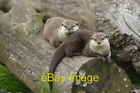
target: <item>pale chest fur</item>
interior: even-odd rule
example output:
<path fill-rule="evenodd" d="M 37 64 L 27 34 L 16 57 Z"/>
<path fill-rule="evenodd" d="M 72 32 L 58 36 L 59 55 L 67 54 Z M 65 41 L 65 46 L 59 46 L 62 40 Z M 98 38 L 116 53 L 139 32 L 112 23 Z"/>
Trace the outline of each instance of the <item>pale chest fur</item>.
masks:
<path fill-rule="evenodd" d="M 59 27 L 57 30 L 58 36 L 59 39 L 60 37 L 60 40 L 65 40 L 67 37 L 66 33 L 67 35 L 68 30 L 62 26 L 63 27 Z"/>

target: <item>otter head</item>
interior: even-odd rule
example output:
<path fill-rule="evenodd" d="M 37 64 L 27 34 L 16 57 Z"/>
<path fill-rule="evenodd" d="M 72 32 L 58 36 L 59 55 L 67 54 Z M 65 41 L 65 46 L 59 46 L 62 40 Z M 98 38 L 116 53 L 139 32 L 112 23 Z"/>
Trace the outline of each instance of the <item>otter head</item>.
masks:
<path fill-rule="evenodd" d="M 71 20 L 64 20 L 64 22 L 62 24 L 62 29 L 63 27 L 66 31 L 66 34 L 69 35 L 73 33 L 74 32 L 79 31 L 79 23 L 77 21 Z"/>
<path fill-rule="evenodd" d="M 104 56 L 111 55 L 109 54 L 110 52 L 110 44 L 108 39 L 106 35 L 107 34 L 105 34 L 101 32 L 96 32 L 98 33 L 95 33 L 90 37 L 89 42 L 89 47 L 91 51 L 99 54 Z"/>
<path fill-rule="evenodd" d="M 59 37 L 64 39 L 65 38 L 68 36 L 69 36 L 75 32 L 79 31 L 79 23 L 77 21 L 71 20 L 64 20 L 59 29 L 58 30 Z"/>

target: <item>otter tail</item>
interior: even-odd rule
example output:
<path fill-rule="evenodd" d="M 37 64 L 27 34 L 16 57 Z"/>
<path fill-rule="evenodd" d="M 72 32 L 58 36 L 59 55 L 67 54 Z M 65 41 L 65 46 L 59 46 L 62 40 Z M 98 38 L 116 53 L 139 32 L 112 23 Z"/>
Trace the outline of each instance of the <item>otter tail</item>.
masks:
<path fill-rule="evenodd" d="M 64 46 L 63 45 L 59 47 L 58 48 L 54 54 L 50 65 L 49 73 L 54 73 L 56 69 L 56 68 L 58 65 L 62 60 L 65 56 Z"/>
<path fill-rule="evenodd" d="M 58 65 L 62 60 L 65 56 L 64 45 L 63 45 L 59 47 L 58 48 L 54 54 L 54 55 L 51 62 L 49 70 L 49 74 L 50 73 L 54 74 L 55 71 L 57 66 L 58 66 Z M 53 88 L 53 82 L 49 82 L 50 89 L 52 90 Z"/>

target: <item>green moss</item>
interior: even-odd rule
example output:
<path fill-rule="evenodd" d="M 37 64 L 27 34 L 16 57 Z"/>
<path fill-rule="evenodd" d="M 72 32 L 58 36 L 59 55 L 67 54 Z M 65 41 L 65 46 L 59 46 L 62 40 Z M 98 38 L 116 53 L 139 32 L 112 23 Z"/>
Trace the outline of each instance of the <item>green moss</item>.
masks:
<path fill-rule="evenodd" d="M 53 84 L 53 89 L 51 91 L 48 83 L 49 82 L 45 82 L 41 83 L 41 92 L 39 93 L 59 93 L 59 90 L 57 85 Z"/>
<path fill-rule="evenodd" d="M 47 83 L 41 83 L 41 92 L 39 93 L 51 93 L 50 90 L 49 84 Z"/>
<path fill-rule="evenodd" d="M 6 68 L 2 65 L 0 65 L 0 90 L 4 90 L 12 92 L 16 93 L 14 92 L 20 92 L 18 91 L 25 92 L 26 93 L 30 91 L 23 83 L 16 78 L 13 74 L 9 73 L 8 69 Z"/>
<path fill-rule="evenodd" d="M 54 84 L 53 86 L 52 93 L 60 93 L 57 85 Z"/>
<path fill-rule="evenodd" d="M 140 73 L 134 72 L 129 72 L 128 74 L 135 88 L 140 88 Z"/>

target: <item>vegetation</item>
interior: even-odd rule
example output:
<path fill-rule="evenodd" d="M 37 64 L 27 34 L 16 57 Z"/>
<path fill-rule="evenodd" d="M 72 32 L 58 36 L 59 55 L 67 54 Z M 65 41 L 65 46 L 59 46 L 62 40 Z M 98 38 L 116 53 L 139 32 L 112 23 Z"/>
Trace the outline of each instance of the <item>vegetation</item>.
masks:
<path fill-rule="evenodd" d="M 43 82 L 42 84 L 41 82 L 41 93 L 59 93 L 59 92 L 58 85 L 57 87 L 54 83 L 53 88 L 51 92 L 48 82 L 47 84 L 47 82 Z"/>
<path fill-rule="evenodd" d="M 14 93 L 17 92 L 29 93 L 30 91 L 22 82 L 17 79 L 14 75 L 9 72 L 7 68 L 2 65 L 0 65 L 0 90 L 9 91 Z"/>
<path fill-rule="evenodd" d="M 129 76 L 135 88 L 140 88 L 140 73 L 136 72 L 132 72 L 127 74 L 129 75 Z"/>

